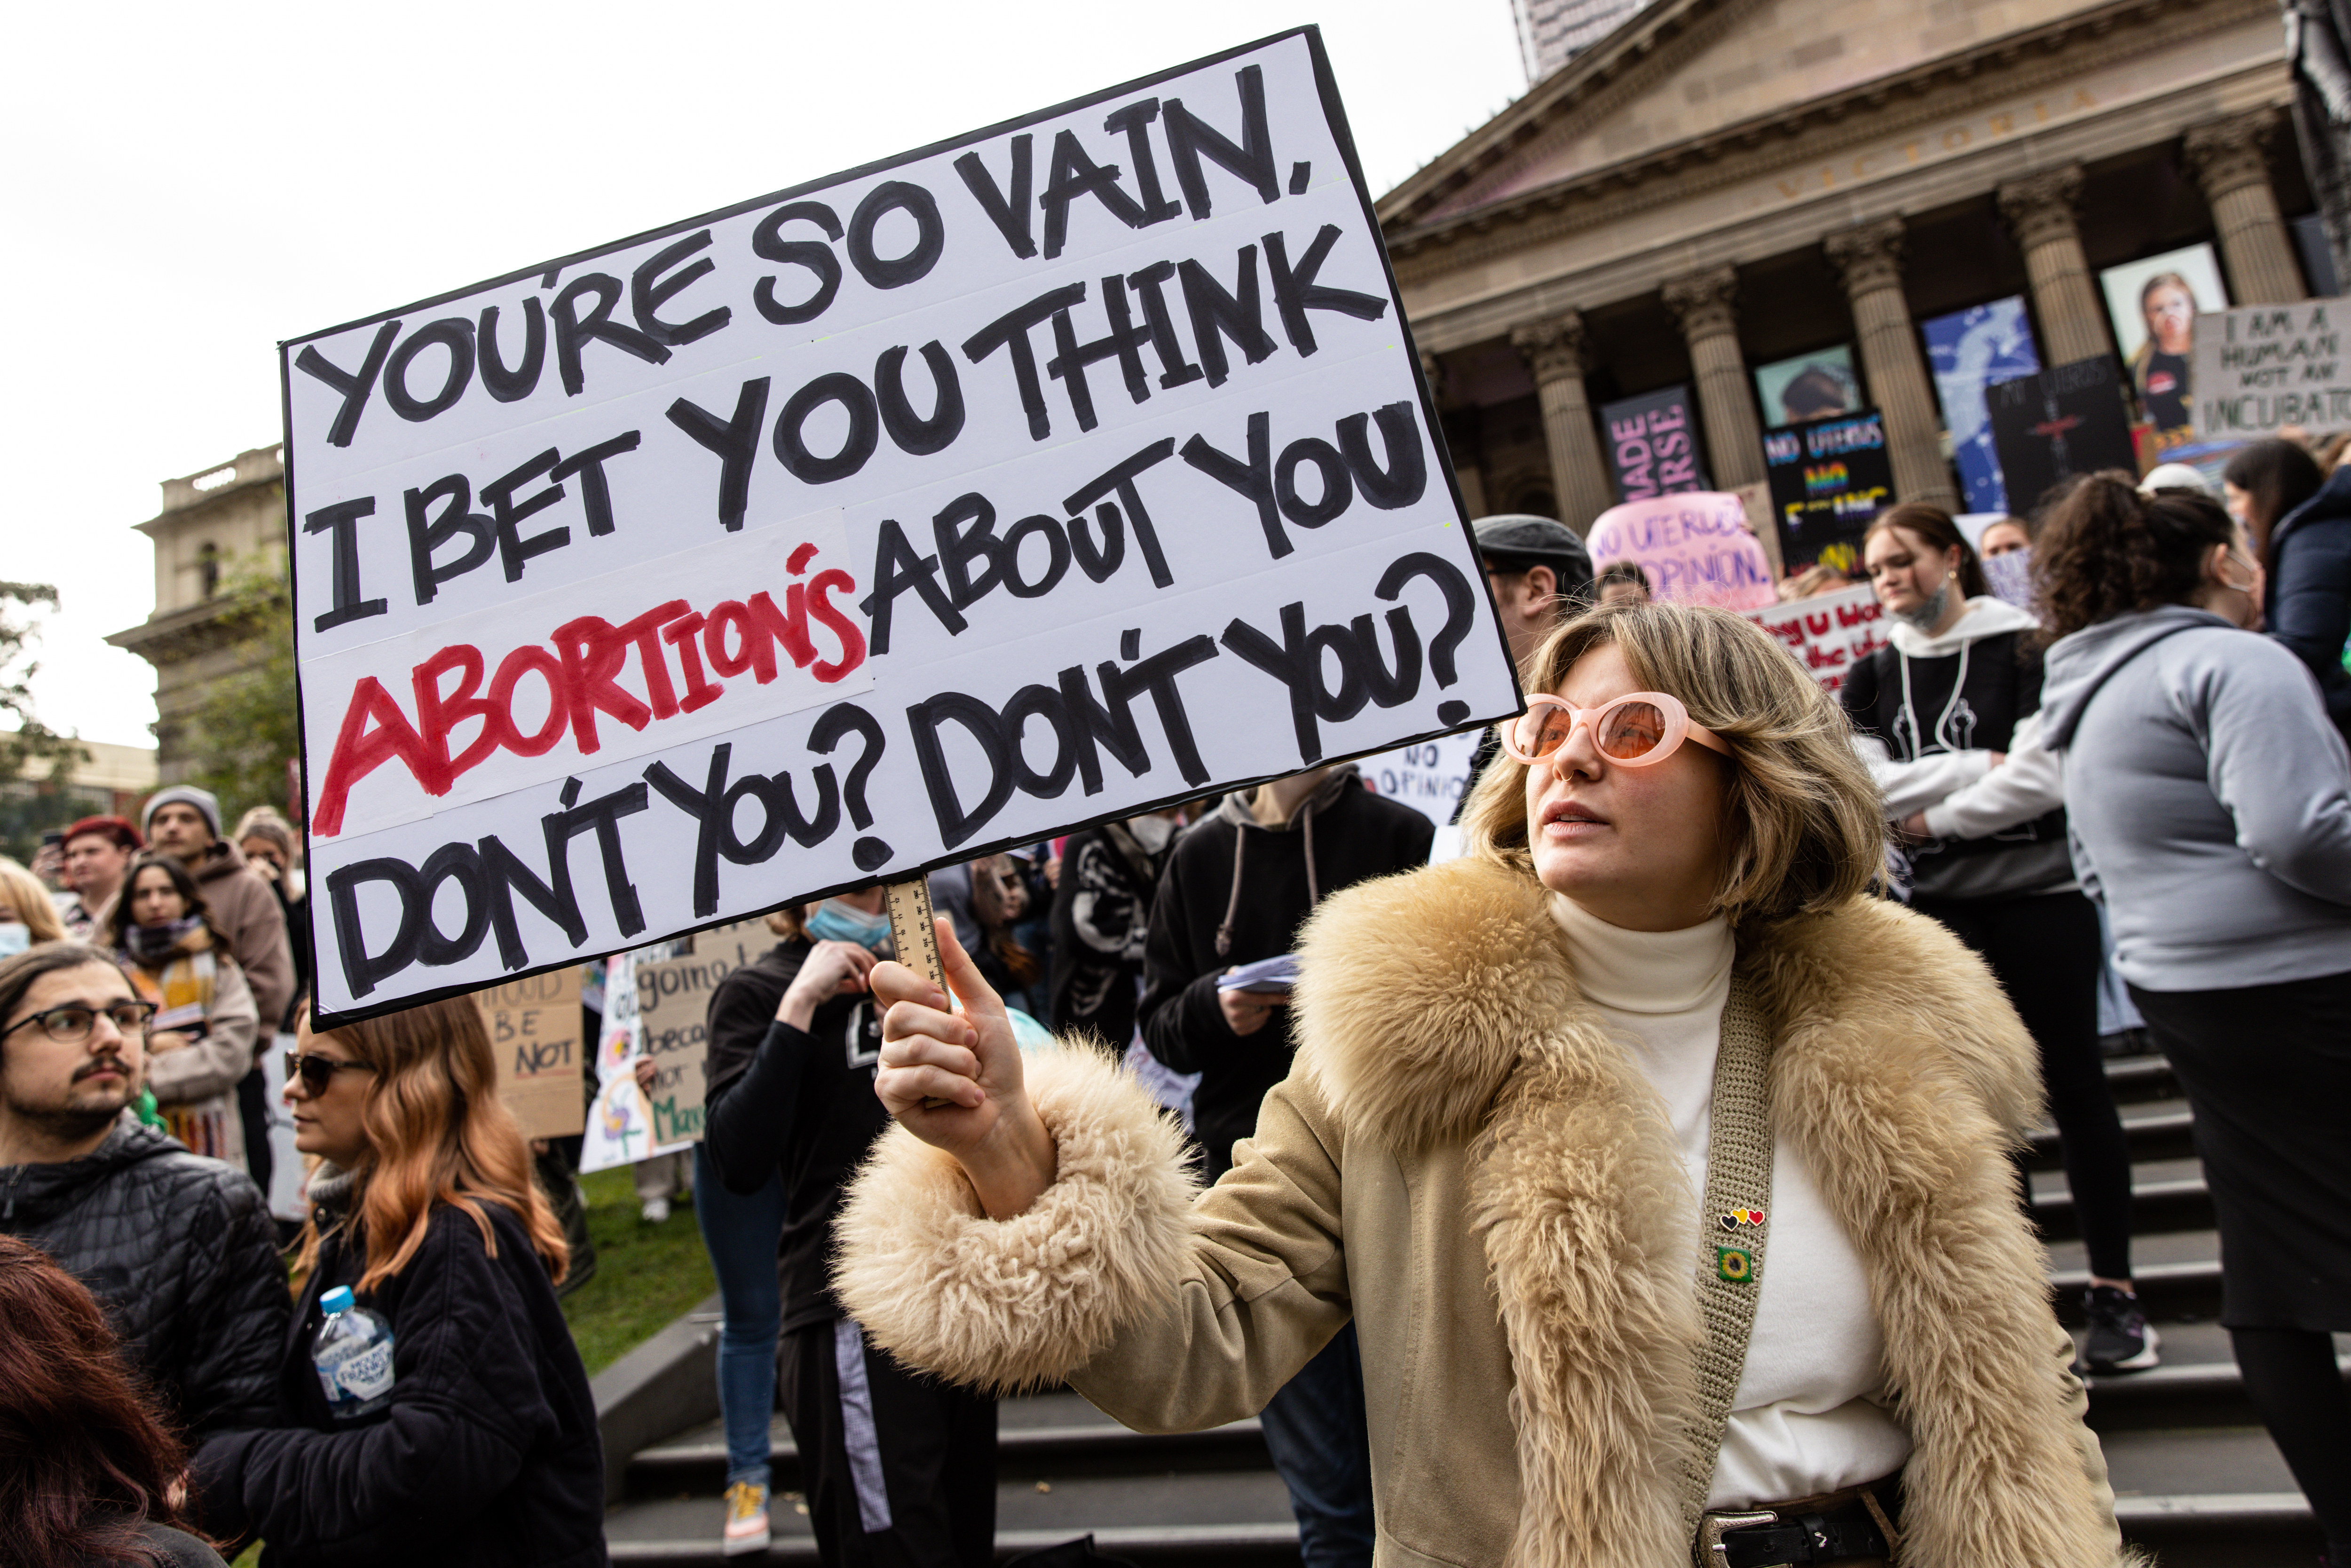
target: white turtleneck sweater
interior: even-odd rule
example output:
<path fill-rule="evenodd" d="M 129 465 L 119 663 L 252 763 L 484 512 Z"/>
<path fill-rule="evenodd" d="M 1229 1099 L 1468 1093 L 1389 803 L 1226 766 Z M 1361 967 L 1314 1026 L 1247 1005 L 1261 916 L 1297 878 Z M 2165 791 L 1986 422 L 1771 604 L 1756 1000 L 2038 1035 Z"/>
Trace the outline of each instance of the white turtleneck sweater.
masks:
<path fill-rule="evenodd" d="M 1733 1508 L 1809 1496 L 1875 1479 L 1901 1468 L 1912 1448 L 1908 1435 L 1884 1406 L 1883 1339 L 1862 1262 L 1797 1152 L 1782 1142 L 1775 1146 L 1769 1228 L 1755 1322 L 1709 1493 L 1709 1508 Z M 1691 1184 L 1687 1213 L 1693 1280 L 1708 1162 L 1713 1074 L 1736 949 L 1723 918 L 1674 933 L 1642 933 L 1615 928 L 1555 894 L 1552 912 L 1568 937 L 1578 984 L 1664 1103 Z"/>

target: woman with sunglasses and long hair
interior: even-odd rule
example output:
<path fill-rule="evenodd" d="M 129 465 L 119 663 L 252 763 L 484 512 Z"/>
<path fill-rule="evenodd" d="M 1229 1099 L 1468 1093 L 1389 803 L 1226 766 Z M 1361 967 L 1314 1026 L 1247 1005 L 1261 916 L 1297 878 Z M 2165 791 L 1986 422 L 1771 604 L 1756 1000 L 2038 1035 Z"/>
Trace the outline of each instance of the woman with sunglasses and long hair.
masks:
<path fill-rule="evenodd" d="M 236 1088 L 255 1065 L 258 1021 L 256 1001 L 225 934 L 215 925 L 194 881 L 178 858 L 152 853 L 135 862 L 109 921 L 109 941 L 137 990 L 159 1007 L 149 1048 L 152 1064 L 148 1082 L 168 1132 L 193 1152 L 246 1168 L 247 1157 Z"/>
<path fill-rule="evenodd" d="M 2114 1568 L 2123 1558 L 2103 1463 L 2045 1288 L 2043 1254 L 2014 1201 L 2007 1150 L 2039 1113 L 2035 1049 L 1980 960 L 1941 926 L 1867 893 L 1884 854 L 1876 794 L 1835 703 L 1755 623 L 1728 612 L 1658 603 L 1593 609 L 1559 629 L 1527 664 L 1531 706 L 1468 802 L 1462 859 L 1352 888 L 1325 901 L 1302 933 L 1295 1064 L 1214 1188 L 1196 1194 L 1175 1128 L 1108 1059 L 1077 1048 L 1024 1057 L 968 959 L 941 934 L 960 1010 L 908 968 L 883 963 L 870 978 L 888 1008 L 878 1092 L 901 1125 L 883 1136 L 842 1214 L 837 1289 L 876 1341 L 910 1364 L 997 1389 L 1059 1380 L 1143 1430 L 1199 1428 L 1249 1415 L 1351 1319 L 1361 1338 L 1381 1562 L 1681 1568 L 1688 1563 L 1879 1563 L 1898 1548 L 1911 1568 Z"/>
<path fill-rule="evenodd" d="M 297 1265 L 298 1292 L 279 1378 L 277 1427 L 224 1435 L 205 1444 L 196 1459 L 208 1526 L 222 1538 L 262 1537 L 275 1563 L 602 1564 L 602 1458 L 589 1383 L 553 1292 L 568 1264 L 561 1228 L 533 1182 L 528 1144 L 498 1096 L 496 1061 L 475 1003 L 458 998 L 317 1033 L 303 1016 L 286 1074 L 298 1150 L 317 1157 Z M 326 1292 L 342 1286 L 391 1327 L 392 1386 L 383 1407 L 350 1418 L 329 1407 L 312 1355 Z"/>
<path fill-rule="evenodd" d="M 2083 880 L 2098 890 L 2112 916 L 2117 969 L 2187 1094 L 2221 1239 L 2222 1314 L 2249 1396 L 2313 1504 L 2336 1568 L 2351 1568 L 2351 1412 L 2330 1334 L 2351 1330 L 2351 1163 L 2346 1163 L 2342 1108 L 2351 1102 L 2351 758 L 2307 672 L 2286 648 L 2250 632 L 2259 618 L 2263 576 L 2242 533 L 2211 500 L 2175 493 L 2143 498 L 2122 475 L 2095 475 L 2072 489 L 2044 527 L 2035 564 L 2050 632 L 2043 730 L 2064 759 L 2064 794 Z"/>

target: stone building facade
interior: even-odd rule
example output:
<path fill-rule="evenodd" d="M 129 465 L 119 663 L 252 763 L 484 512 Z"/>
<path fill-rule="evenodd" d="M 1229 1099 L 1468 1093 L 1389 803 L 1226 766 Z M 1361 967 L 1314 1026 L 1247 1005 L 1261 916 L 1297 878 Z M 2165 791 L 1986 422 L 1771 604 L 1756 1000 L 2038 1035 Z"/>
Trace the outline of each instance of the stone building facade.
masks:
<path fill-rule="evenodd" d="M 2022 293 L 2047 366 L 2116 350 L 2095 277 L 2101 268 L 2203 241 L 2215 244 L 2234 304 L 2289 302 L 2308 295 L 2285 217 L 2312 208 L 2285 109 L 2293 95 L 2275 0 L 1657 0 L 1383 199 L 1378 211 L 1471 511 L 1537 511 L 1583 529 L 1615 499 L 1593 411 L 1603 402 L 1686 382 L 1695 390 L 1712 484 L 1722 490 L 1762 481 L 1766 471 L 1750 367 L 1841 342 L 1853 344 L 1867 404 L 1883 411 L 1897 498 L 1958 503 L 1917 321 Z"/>
<path fill-rule="evenodd" d="M 283 554 L 286 538 L 284 471 L 281 449 L 276 445 L 240 453 L 235 459 L 188 476 L 163 480 L 162 510 L 136 527 L 153 543 L 154 610 L 142 623 L 108 637 L 110 643 L 144 657 L 158 672 L 156 771 L 161 784 L 179 783 L 192 771 L 193 721 L 212 683 L 237 672 L 243 654 L 230 622 L 231 601 L 223 593 L 235 573 Z"/>

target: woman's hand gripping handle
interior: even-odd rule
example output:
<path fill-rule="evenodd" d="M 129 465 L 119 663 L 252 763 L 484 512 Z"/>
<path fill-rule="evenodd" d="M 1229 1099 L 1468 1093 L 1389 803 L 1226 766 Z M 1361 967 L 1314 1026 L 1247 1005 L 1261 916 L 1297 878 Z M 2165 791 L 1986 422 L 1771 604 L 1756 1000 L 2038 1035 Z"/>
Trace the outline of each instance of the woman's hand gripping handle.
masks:
<path fill-rule="evenodd" d="M 895 960 L 875 964 L 869 977 L 874 996 L 885 1007 L 876 1092 L 890 1114 L 921 1140 L 956 1156 L 988 1216 L 1006 1220 L 1026 1211 L 1057 1176 L 1056 1146 L 1026 1093 L 1020 1053 L 1001 998 L 987 985 L 955 936 L 952 923 L 943 918 L 935 924 L 947 984 L 964 1006 L 960 1015 L 950 1009 L 949 998 L 925 977 Z"/>

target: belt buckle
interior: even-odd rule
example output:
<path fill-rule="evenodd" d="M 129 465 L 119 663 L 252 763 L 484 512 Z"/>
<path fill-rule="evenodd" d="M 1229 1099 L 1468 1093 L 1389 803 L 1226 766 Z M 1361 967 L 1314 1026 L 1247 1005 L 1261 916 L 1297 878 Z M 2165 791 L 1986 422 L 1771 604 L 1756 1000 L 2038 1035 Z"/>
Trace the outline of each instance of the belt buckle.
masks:
<path fill-rule="evenodd" d="M 1701 1516 L 1697 1542 L 1699 1568 L 1727 1568 L 1728 1554 L 1723 1537 L 1729 1531 L 1779 1522 L 1781 1517 L 1776 1511 L 1766 1510 L 1708 1511 Z"/>

